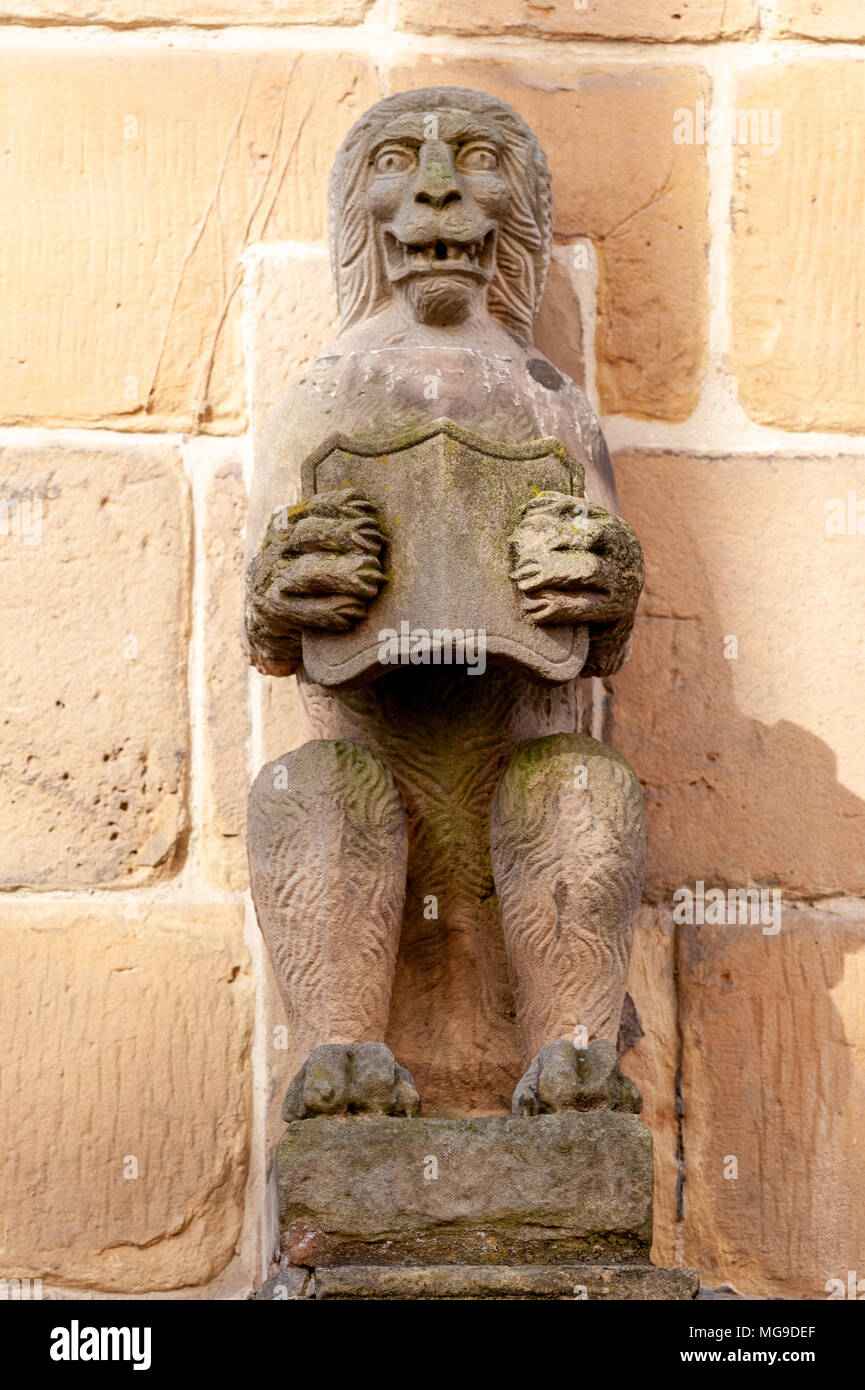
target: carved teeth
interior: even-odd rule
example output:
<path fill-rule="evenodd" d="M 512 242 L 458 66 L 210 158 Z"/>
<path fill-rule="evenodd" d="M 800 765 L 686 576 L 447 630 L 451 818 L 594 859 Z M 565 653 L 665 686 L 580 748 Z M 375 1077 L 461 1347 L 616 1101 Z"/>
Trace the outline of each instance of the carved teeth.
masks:
<path fill-rule="evenodd" d="M 422 265 L 452 261 L 476 263 L 482 244 L 477 242 L 462 246 L 438 240 L 426 246 L 403 245 L 404 260 L 406 264 Z"/>
<path fill-rule="evenodd" d="M 441 237 L 428 243 L 409 243 L 401 241 L 391 232 L 387 234 L 387 253 L 393 272 L 395 260 L 401 267 L 397 277 L 421 271 L 425 273 L 438 269 L 466 267 L 476 274 L 488 278 L 491 272 L 490 257 L 487 253 L 495 245 L 492 232 L 480 240 L 469 243 L 450 242 Z"/>

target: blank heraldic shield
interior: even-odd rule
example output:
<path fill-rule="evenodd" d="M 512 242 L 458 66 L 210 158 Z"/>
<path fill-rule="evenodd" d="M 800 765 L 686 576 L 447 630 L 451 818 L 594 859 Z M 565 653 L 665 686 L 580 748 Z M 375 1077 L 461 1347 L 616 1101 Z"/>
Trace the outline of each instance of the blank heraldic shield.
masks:
<path fill-rule="evenodd" d="M 583 469 L 560 443 L 550 437 L 519 446 L 489 441 L 443 418 L 392 439 L 364 443 L 334 434 L 302 466 L 303 498 L 337 489 L 354 488 L 376 505 L 385 541 L 383 560 L 385 582 L 365 618 L 344 634 L 307 630 L 303 636 L 303 665 L 311 680 L 326 686 L 347 687 L 373 681 L 387 669 L 380 656 L 385 633 L 405 636 L 417 629 L 429 637 L 429 662 L 448 665 L 462 633 L 482 639 L 488 664 L 511 667 L 536 680 L 560 683 L 580 675 L 589 645 L 586 626 L 538 626 L 523 615 L 517 588 L 509 581 L 509 541 L 526 500 L 546 490 L 583 497 Z"/>

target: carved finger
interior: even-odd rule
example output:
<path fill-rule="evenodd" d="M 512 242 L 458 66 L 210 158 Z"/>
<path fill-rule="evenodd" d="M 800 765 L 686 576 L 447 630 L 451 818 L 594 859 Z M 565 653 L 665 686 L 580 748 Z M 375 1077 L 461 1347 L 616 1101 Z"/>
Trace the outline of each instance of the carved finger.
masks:
<path fill-rule="evenodd" d="M 601 559 L 590 552 L 559 551 L 547 553 L 531 573 L 526 566 L 527 573 L 514 580 L 522 592 L 529 593 L 546 588 L 560 589 L 565 591 L 589 588 L 609 592 L 613 576 L 609 567 Z"/>
<path fill-rule="evenodd" d="M 394 1105 L 393 1113 L 410 1117 L 417 1117 L 421 1111 L 421 1102 L 412 1073 L 397 1063 L 395 1070 Z"/>
<path fill-rule="evenodd" d="M 573 508 L 575 504 L 580 503 L 582 499 L 575 499 L 572 495 L 551 491 L 543 491 L 536 494 L 523 505 L 521 516 L 527 517 L 545 513 L 555 516 L 561 516 Z"/>
<path fill-rule="evenodd" d="M 316 1049 L 307 1060 L 303 1091 L 303 1102 L 307 1115 L 332 1114 L 344 1109 L 348 1080 L 347 1074 L 348 1062 L 345 1049 L 336 1045 L 325 1045 Z"/>
<path fill-rule="evenodd" d="M 289 1123 L 304 1116 L 304 1104 L 303 1097 L 306 1072 L 306 1062 L 294 1076 L 288 1088 L 283 1102 L 282 1113 L 283 1120 Z"/>
<path fill-rule="evenodd" d="M 562 590 L 543 590 L 539 594 L 523 598 L 522 608 L 524 613 L 539 625 L 548 624 L 573 625 L 584 623 L 608 621 L 610 604 L 606 594 L 586 590 L 582 592 L 570 592 Z"/>
<path fill-rule="evenodd" d="M 542 573 L 540 563 L 536 560 L 526 560 L 519 564 L 510 573 L 508 577 L 522 588 L 527 584 L 539 577 Z"/>
<path fill-rule="evenodd" d="M 607 548 L 608 538 L 605 526 L 591 517 L 579 516 L 572 519 L 564 520 L 561 532 L 550 548 L 554 551 L 569 551 L 592 550 L 598 552 Z"/>
<path fill-rule="evenodd" d="M 380 566 L 372 556 L 356 554 L 339 555 L 317 552 L 294 557 L 281 566 L 275 575 L 274 583 L 284 598 L 290 595 L 353 595 L 369 600 L 375 597 L 384 577 Z"/>
<path fill-rule="evenodd" d="M 367 605 L 364 600 L 347 595 L 293 596 L 284 603 L 285 614 L 301 629 L 313 629 L 338 632 L 346 631 L 366 615 Z"/>
<path fill-rule="evenodd" d="M 386 1114 L 393 1109 L 395 1078 L 395 1059 L 390 1049 L 380 1042 L 366 1042 L 354 1047 L 351 1103 L 353 1108 L 366 1112 Z"/>
<path fill-rule="evenodd" d="M 300 520 L 292 532 L 285 549 L 286 555 L 325 551 L 344 554 L 359 551 L 372 554 L 378 553 L 383 543 L 383 538 L 376 522 L 371 517 L 343 520 L 315 515 L 310 515 Z"/>
<path fill-rule="evenodd" d="M 562 1039 L 548 1044 L 539 1053 L 539 1065 L 538 1097 L 543 1109 L 554 1112 L 573 1109 L 577 1087 L 577 1055 L 574 1046 L 567 1040 Z"/>
<path fill-rule="evenodd" d="M 303 505 L 302 516 L 319 516 L 343 519 L 359 518 L 365 515 L 376 516 L 376 509 L 374 504 L 364 497 L 355 489 L 339 489 L 321 493 L 317 493 Z"/>
<path fill-rule="evenodd" d="M 265 600 L 251 604 L 248 609 L 247 628 L 251 635 L 258 638 L 264 636 L 273 639 L 282 639 L 290 637 L 296 633 L 298 628 L 297 620 L 289 605 L 284 601 L 278 591 L 271 591 Z"/>
<path fill-rule="evenodd" d="M 522 605 L 523 613 L 538 625 L 565 625 L 568 620 L 561 612 L 563 606 L 567 609 L 567 605 L 562 604 L 559 595 L 552 597 L 546 595 L 542 597 L 524 600 Z"/>
<path fill-rule="evenodd" d="M 538 1061 L 536 1057 L 529 1068 L 519 1082 L 513 1094 L 511 1107 L 512 1113 L 522 1116 L 536 1116 L 539 1112 L 539 1105 L 537 1091 L 539 1076 L 539 1066 Z"/>

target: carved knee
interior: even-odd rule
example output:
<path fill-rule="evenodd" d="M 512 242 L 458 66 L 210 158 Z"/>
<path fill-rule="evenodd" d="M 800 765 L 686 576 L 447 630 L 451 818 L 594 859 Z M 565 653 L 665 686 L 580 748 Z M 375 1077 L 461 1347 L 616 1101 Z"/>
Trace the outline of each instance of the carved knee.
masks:
<path fill-rule="evenodd" d="M 250 794 L 250 846 L 254 847 L 256 827 L 263 822 L 278 822 L 297 813 L 329 818 L 347 814 L 353 825 L 362 833 L 398 836 L 404 825 L 404 809 L 400 793 L 391 771 L 364 746 L 345 740 L 313 740 L 263 766 L 253 785 Z"/>
<path fill-rule="evenodd" d="M 407 851 L 406 818 L 399 790 L 388 768 L 364 747 L 347 741 L 318 739 L 264 766 L 251 791 L 249 813 L 249 855 L 251 886 L 259 924 L 266 941 L 301 1056 L 324 1044 L 348 1044 L 384 1040 L 405 892 Z"/>
<path fill-rule="evenodd" d="M 645 851 L 641 789 L 636 774 L 620 753 L 586 734 L 560 733 L 523 744 L 510 763 L 497 789 L 493 814 L 494 841 L 512 833 L 531 836 L 532 831 L 552 830 L 564 813 L 575 834 L 581 824 L 607 825 L 618 834 L 628 834 L 635 850 Z"/>

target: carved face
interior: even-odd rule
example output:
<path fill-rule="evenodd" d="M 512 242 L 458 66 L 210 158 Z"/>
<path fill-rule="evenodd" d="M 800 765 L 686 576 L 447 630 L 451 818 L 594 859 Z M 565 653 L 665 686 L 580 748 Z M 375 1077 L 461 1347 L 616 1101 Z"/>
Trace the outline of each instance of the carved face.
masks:
<path fill-rule="evenodd" d="M 385 271 L 390 284 L 405 288 L 418 319 L 429 322 L 449 323 L 464 318 L 477 294 L 493 279 L 500 222 L 509 202 L 509 191 L 501 171 L 501 136 L 493 123 L 465 110 L 406 113 L 389 121 L 371 152 L 371 174 L 367 202 L 376 226 Z"/>
<path fill-rule="evenodd" d="M 406 297 L 417 319 L 444 324 L 458 322 L 472 307 L 481 305 L 519 338 L 531 343 L 533 317 L 537 310 L 547 271 L 552 231 L 552 211 L 549 169 L 536 137 L 514 110 L 489 94 L 458 88 L 430 88 L 398 93 L 379 102 L 361 117 L 346 137 L 333 165 L 329 195 L 331 253 L 343 330 L 376 315 L 397 295 Z"/>

